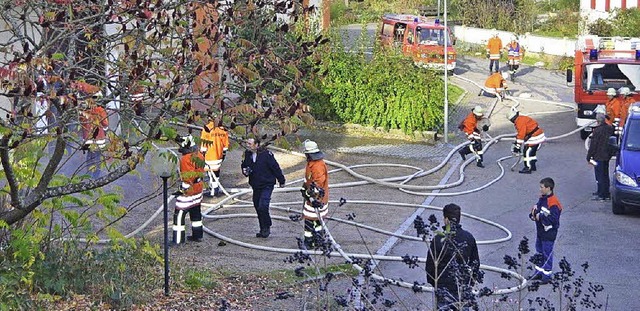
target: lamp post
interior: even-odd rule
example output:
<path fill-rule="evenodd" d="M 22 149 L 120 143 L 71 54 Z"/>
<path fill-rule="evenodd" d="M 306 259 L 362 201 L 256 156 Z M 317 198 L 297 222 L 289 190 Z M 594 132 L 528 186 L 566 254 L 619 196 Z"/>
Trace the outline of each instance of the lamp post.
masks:
<path fill-rule="evenodd" d="M 152 171 L 162 178 L 163 186 L 163 199 L 164 221 L 164 295 L 169 297 L 169 254 L 168 209 L 168 179 L 174 174 L 177 160 L 176 155 L 172 153 L 167 149 L 160 149 L 153 153 L 151 165 Z"/>

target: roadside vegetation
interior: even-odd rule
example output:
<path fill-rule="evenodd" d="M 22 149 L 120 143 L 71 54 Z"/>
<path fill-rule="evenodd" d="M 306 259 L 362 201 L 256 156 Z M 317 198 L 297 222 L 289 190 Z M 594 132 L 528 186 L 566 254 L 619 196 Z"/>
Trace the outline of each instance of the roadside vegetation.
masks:
<path fill-rule="evenodd" d="M 438 130 L 443 122 L 444 84 L 441 71 L 428 70 L 416 67 L 411 58 L 403 55 L 396 49 L 385 49 L 376 43 L 372 51 L 367 51 L 364 44 L 355 44 L 356 48 L 344 48 L 343 41 L 337 33 L 333 37 L 321 65 L 322 78 L 315 81 L 314 88 L 310 90 L 310 104 L 315 117 L 322 120 L 357 124 L 386 129 L 398 129 L 407 134 L 411 134 L 415 131 L 425 131 Z M 448 93 L 449 103 L 454 103 L 463 93 L 462 89 L 450 84 Z M 369 40 L 363 32 L 360 42 Z"/>

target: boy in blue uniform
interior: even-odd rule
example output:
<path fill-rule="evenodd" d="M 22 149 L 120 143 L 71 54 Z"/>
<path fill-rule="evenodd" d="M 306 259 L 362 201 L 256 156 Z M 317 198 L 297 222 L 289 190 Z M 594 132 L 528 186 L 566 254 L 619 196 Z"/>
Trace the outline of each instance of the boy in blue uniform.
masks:
<path fill-rule="evenodd" d="M 535 247 L 538 254 L 542 255 L 542 262 L 541 266 L 535 265 L 535 273 L 529 280 L 540 280 L 540 284 L 546 284 L 551 281 L 553 260 L 553 249 L 560 224 L 560 216 L 562 211 L 562 207 L 558 199 L 553 192 L 555 184 L 552 178 L 547 177 L 540 180 L 540 191 L 541 195 L 537 203 L 531 210 L 529 217 L 536 225 L 536 240 Z"/>

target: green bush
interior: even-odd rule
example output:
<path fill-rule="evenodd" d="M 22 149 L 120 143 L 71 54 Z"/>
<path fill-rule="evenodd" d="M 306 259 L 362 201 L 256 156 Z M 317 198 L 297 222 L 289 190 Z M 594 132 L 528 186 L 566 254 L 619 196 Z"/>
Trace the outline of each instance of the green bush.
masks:
<path fill-rule="evenodd" d="M 78 293 L 91 295 L 95 301 L 104 301 L 117 308 L 126 308 L 135 303 L 143 303 L 149 300 L 153 289 L 161 288 L 162 278 L 159 277 L 162 266 L 161 258 L 158 254 L 158 248 L 152 246 L 146 241 L 138 241 L 131 239 L 112 243 L 109 247 L 99 250 L 71 242 L 63 243 L 47 252 L 45 258 L 37 264 L 35 269 L 34 286 L 38 291 L 61 296 L 67 296 L 73 293 Z"/>
<path fill-rule="evenodd" d="M 592 23 L 588 26 L 589 32 L 591 34 L 608 37 L 608 36 L 612 36 L 613 32 L 613 27 L 609 21 L 605 19 L 597 19 L 596 21 Z"/>
<path fill-rule="evenodd" d="M 624 10 L 616 9 L 614 13 L 614 17 L 612 22 L 613 26 L 613 34 L 611 34 L 615 36 L 632 37 L 640 37 L 640 9 L 636 8 L 626 9 Z"/>
<path fill-rule="evenodd" d="M 354 53 L 344 52 L 344 47 L 334 43 L 342 40 L 333 40 L 334 45 L 331 53 L 326 53 L 322 69 L 326 74 L 322 81 L 316 81 L 317 88 L 322 95 L 316 93 L 315 98 L 323 100 L 310 103 L 314 114 L 320 118 L 341 122 L 347 122 L 388 129 L 399 129 L 408 134 L 418 131 L 432 130 L 440 128 L 443 121 L 443 112 L 444 84 L 440 73 L 415 67 L 412 60 L 396 52 L 376 48 L 370 60 L 362 53 Z M 452 86 L 449 95 L 452 102 L 463 92 L 459 89 Z"/>

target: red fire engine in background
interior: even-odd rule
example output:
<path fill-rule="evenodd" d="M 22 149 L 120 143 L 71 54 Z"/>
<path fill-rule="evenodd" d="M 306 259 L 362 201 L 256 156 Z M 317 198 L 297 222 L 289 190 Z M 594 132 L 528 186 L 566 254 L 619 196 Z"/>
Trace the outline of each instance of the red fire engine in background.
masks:
<path fill-rule="evenodd" d="M 574 97 L 577 107 L 576 123 L 579 128 L 594 121 L 596 108 L 602 111 L 607 100 L 606 89 L 613 88 L 617 91 L 622 87 L 628 87 L 633 93 L 634 100 L 640 101 L 640 59 L 640 38 L 606 37 L 600 37 L 592 35 L 578 37 L 576 44 L 574 67 L 575 75 Z M 588 127 L 581 131 L 581 138 L 586 140 L 592 129 Z M 567 76 L 567 82 L 572 82 L 572 72 L 568 69 Z M 599 104 L 603 106 L 598 108 Z"/>
<path fill-rule="evenodd" d="M 402 14 L 385 14 L 382 19 L 382 26 L 380 32 L 380 37 L 381 43 L 385 46 L 401 46 L 403 54 L 412 57 L 416 65 L 421 67 L 442 70 L 446 70 L 452 73 L 456 66 L 456 52 L 453 46 L 455 43 L 455 39 L 451 34 L 450 29 L 444 27 L 438 19 L 429 18 L 421 16 Z M 445 35 L 447 38 L 447 49 L 446 66 L 444 55 Z"/>

